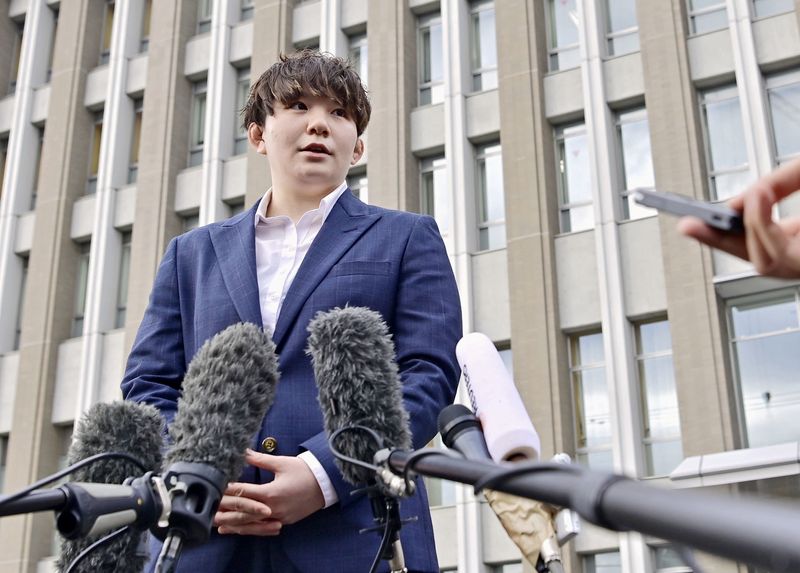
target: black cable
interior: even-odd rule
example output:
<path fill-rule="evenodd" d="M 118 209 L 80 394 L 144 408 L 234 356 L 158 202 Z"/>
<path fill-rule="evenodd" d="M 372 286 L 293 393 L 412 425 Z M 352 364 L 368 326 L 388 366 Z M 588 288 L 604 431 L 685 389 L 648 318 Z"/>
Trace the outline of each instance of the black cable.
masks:
<path fill-rule="evenodd" d="M 391 520 L 387 514 L 386 522 L 378 551 L 370 568 L 369 573 L 376 573 L 379 564 L 384 553 L 388 547 L 391 534 Z"/>
<path fill-rule="evenodd" d="M 110 452 L 93 455 L 56 473 L 41 479 L 33 484 L 0 500 L 0 508 L 5 504 L 21 498 L 36 490 L 57 480 L 83 467 L 101 460 L 111 458 L 124 459 L 131 462 L 145 472 L 148 470 L 141 461 L 133 456 L 125 453 Z"/>
<path fill-rule="evenodd" d="M 334 447 L 334 443 L 337 437 L 347 431 L 361 431 L 370 435 L 376 442 L 378 450 L 383 449 L 383 439 L 374 431 L 366 426 L 358 425 L 354 425 L 341 428 L 335 431 L 330 435 L 329 442 L 329 446 L 334 456 L 340 460 L 363 468 L 375 472 L 379 471 L 379 467 L 373 464 L 347 456 Z"/>
<path fill-rule="evenodd" d="M 65 573 L 72 573 L 75 568 L 93 551 L 103 545 L 110 542 L 130 529 L 130 526 L 126 526 L 112 532 L 96 541 L 82 551 L 79 555 L 75 557 L 66 570 Z"/>
<path fill-rule="evenodd" d="M 424 448 L 415 451 L 410 454 L 407 459 L 404 467 L 402 476 L 404 480 L 407 492 L 412 491 L 410 490 L 412 478 L 409 475 L 413 470 L 420 459 L 434 455 L 441 455 L 455 459 L 465 459 L 461 455 L 449 450 L 443 450 L 435 448 Z"/>

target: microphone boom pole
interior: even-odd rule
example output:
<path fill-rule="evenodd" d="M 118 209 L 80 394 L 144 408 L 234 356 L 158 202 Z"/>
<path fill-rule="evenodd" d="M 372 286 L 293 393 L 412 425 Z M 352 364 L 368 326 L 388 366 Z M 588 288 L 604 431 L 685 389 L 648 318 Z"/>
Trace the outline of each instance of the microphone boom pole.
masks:
<path fill-rule="evenodd" d="M 395 450 L 388 455 L 388 466 L 397 473 L 415 472 L 425 476 L 445 479 L 479 487 L 486 486 L 496 490 L 573 509 L 585 519 L 607 529 L 618 531 L 636 531 L 689 546 L 727 558 L 767 568 L 775 573 L 800 571 L 800 546 L 797 542 L 797 533 L 800 529 L 800 509 L 793 509 L 755 499 L 730 499 L 721 496 L 653 487 L 619 475 L 588 471 L 577 466 L 546 463 L 503 465 L 454 457 L 441 452 L 431 452 L 417 458 L 413 452 Z M 742 526 L 743 516 L 747 516 L 747 527 Z"/>

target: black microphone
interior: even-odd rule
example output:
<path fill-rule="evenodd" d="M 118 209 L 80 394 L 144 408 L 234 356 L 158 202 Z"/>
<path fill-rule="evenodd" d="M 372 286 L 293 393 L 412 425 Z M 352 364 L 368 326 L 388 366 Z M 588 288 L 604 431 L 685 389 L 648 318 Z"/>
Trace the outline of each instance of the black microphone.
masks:
<path fill-rule="evenodd" d="M 451 404 L 441 411 L 438 418 L 438 427 L 444 444 L 448 447 L 457 451 L 469 460 L 492 461 L 481 427 L 481 423 L 469 408 L 460 404 Z"/>
<path fill-rule="evenodd" d="M 239 323 L 226 328 L 207 341 L 199 350 L 190 363 L 182 385 L 182 397 L 178 403 L 178 410 L 169 431 L 174 444 L 166 454 L 164 480 L 170 491 L 172 502 L 168 529 L 154 530 L 155 535 L 165 540 L 156 565 L 156 572 L 173 571 L 184 543 L 191 546 L 207 541 L 216 511 L 228 482 L 240 475 L 244 465 L 244 454 L 274 399 L 279 374 L 274 344 L 270 337 L 252 323 Z"/>
<path fill-rule="evenodd" d="M 386 324 L 377 312 L 361 307 L 344 307 L 317 314 L 309 325 L 308 352 L 311 356 L 319 394 L 318 398 L 328 436 L 346 428 L 361 427 L 361 431 L 341 431 L 330 447 L 351 459 L 372 462 L 377 452 L 386 448 L 410 449 L 409 415 L 403 406 L 402 387 L 395 361 L 394 345 Z M 372 567 L 373 571 L 379 559 L 388 560 L 392 571 L 403 571 L 405 566 L 399 531 L 402 525 L 397 499 L 387 493 L 393 489 L 397 491 L 402 480 L 384 468 L 381 474 L 395 485 L 377 487 L 376 471 L 341 461 L 337 455 L 336 463 L 346 481 L 354 485 L 369 484 L 368 491 L 378 530 L 383 530 L 382 542 Z M 364 428 L 372 430 L 377 436 L 370 435 Z"/>
<path fill-rule="evenodd" d="M 163 421 L 158 411 L 152 406 L 130 402 L 96 403 L 79 419 L 66 462 L 71 465 L 94 455 L 109 452 L 126 453 L 141 461 L 147 471 L 158 471 L 161 464 L 161 450 Z M 55 567 L 59 571 L 64 571 L 76 557 L 101 534 L 96 530 L 107 531 L 115 518 L 104 512 L 111 500 L 98 494 L 88 503 L 65 509 L 58 517 L 59 530 L 70 537 L 89 531 L 88 537 L 63 540 Z M 79 572 L 114 571 L 118 573 L 140 573 L 148 555 L 137 550 L 145 535 L 140 528 L 132 528 L 125 533 L 93 551 L 72 571 Z M 143 473 L 141 469 L 130 461 L 122 459 L 105 459 L 74 471 L 72 481 L 105 484 L 122 484 L 126 479 Z M 117 512 L 115 516 L 130 524 L 130 510 Z M 92 484 L 71 484 L 75 493 Z M 124 496 L 122 490 L 114 497 Z"/>

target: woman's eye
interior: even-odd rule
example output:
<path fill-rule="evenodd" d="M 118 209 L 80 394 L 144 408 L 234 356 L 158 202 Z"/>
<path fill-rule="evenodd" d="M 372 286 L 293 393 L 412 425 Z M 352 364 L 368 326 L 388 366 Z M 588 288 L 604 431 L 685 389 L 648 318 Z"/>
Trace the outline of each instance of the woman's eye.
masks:
<path fill-rule="evenodd" d="M 347 113 L 346 110 L 339 108 L 340 109 L 335 109 L 332 113 L 337 116 L 342 117 L 347 117 Z"/>
<path fill-rule="evenodd" d="M 307 106 L 302 102 L 298 101 L 293 103 L 289 106 L 290 109 L 299 110 L 306 110 Z"/>

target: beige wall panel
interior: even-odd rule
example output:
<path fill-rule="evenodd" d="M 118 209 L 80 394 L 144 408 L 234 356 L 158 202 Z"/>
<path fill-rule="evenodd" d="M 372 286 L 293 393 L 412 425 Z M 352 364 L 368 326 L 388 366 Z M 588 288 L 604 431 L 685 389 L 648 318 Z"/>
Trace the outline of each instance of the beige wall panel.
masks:
<path fill-rule="evenodd" d="M 688 39 L 688 50 L 691 79 L 698 83 L 698 87 L 722 82 L 733 81 L 735 70 L 729 29 L 725 29 L 714 32 L 694 36 Z M 648 43 L 654 42 L 657 38 L 651 38 Z M 648 70 L 651 74 L 655 70 Z"/>
<path fill-rule="evenodd" d="M 674 218 L 661 217 L 659 221 L 668 311 L 672 335 L 675 372 L 680 411 L 684 455 L 688 456 L 730 449 L 736 446 L 732 399 L 728 389 L 724 341 L 727 335 L 720 327 L 720 311 L 712 282 L 713 272 L 710 254 L 704 248 L 676 234 Z M 642 45 L 642 56 L 656 186 L 662 190 L 702 197 L 705 179 L 697 100 L 689 74 L 689 55 L 685 39 L 687 22 L 683 0 L 660 2 L 638 0 L 637 7 Z"/>
<path fill-rule="evenodd" d="M 554 147 L 552 129 L 545 117 L 543 80 L 546 69 L 545 18 L 543 3 L 535 0 L 511 0 L 495 4 L 498 36 L 500 122 L 503 148 L 503 172 L 506 204 L 507 246 L 511 331 L 515 378 L 529 414 L 535 422 L 542 441 L 543 457 L 547 457 L 573 443 L 570 418 L 570 403 L 566 372 L 566 346 L 559 328 L 558 301 L 554 256 L 553 236 L 557 229 L 557 197 L 555 191 Z"/>
<path fill-rule="evenodd" d="M 629 54 L 609 59 L 603 62 L 603 77 L 605 85 L 605 93 L 607 102 L 616 107 L 623 107 L 642 98 L 644 93 L 644 89 L 641 62 L 641 56 L 639 52 Z"/>
<path fill-rule="evenodd" d="M 509 315 L 508 278 L 508 262 L 505 250 L 501 249 L 477 254 L 472 256 L 473 330 L 484 333 L 493 341 L 505 341 L 511 338 Z"/>
<path fill-rule="evenodd" d="M 487 135 L 492 137 L 499 133 L 500 127 L 499 94 L 497 89 L 470 94 L 466 98 L 466 119 L 467 123 L 466 132 L 467 137 L 472 141 L 478 140 L 480 141 L 485 140 Z"/>
<path fill-rule="evenodd" d="M 779 65 L 797 65 L 800 49 L 800 35 L 794 13 L 786 13 L 774 17 L 757 20 L 753 22 L 753 34 L 757 60 L 760 65 L 767 67 Z"/>
<path fill-rule="evenodd" d="M 559 310 L 559 325 L 562 330 L 574 331 L 598 326 L 601 321 L 600 299 L 595 231 L 590 230 L 561 235 L 555 239 L 555 255 Z"/>
<path fill-rule="evenodd" d="M 659 224 L 656 216 L 619 224 L 619 229 L 621 256 L 624 279 L 624 298 L 626 306 L 625 312 L 628 317 L 640 317 L 664 313 L 667 307 L 664 273 L 662 259 Z"/>
<path fill-rule="evenodd" d="M 126 356 L 146 307 L 156 270 L 170 239 L 181 231 L 181 222 L 174 210 L 175 181 L 178 173 L 186 166 L 187 161 L 190 117 L 191 85 L 184 75 L 185 44 L 195 31 L 197 7 L 196 0 L 177 0 L 173 2 L 153 2 L 147 71 L 140 144 L 136 207 L 131 249 L 131 267 L 138 271 L 130 274 L 126 320 Z"/>
<path fill-rule="evenodd" d="M 437 104 L 414 108 L 411 112 L 411 151 L 417 154 L 426 155 L 432 150 L 442 151 L 445 144 L 445 121 L 443 104 Z"/>
<path fill-rule="evenodd" d="M 411 153 L 411 111 L 417 100 L 416 65 L 416 19 L 409 9 L 406 1 L 388 2 L 381 0 L 368 0 L 368 72 L 372 113 L 369 130 L 372 140 L 382 142 L 371 150 L 367 168 L 370 203 L 385 207 L 413 211 L 419 211 L 419 192 L 417 163 Z"/>

